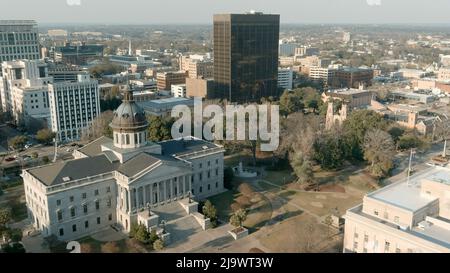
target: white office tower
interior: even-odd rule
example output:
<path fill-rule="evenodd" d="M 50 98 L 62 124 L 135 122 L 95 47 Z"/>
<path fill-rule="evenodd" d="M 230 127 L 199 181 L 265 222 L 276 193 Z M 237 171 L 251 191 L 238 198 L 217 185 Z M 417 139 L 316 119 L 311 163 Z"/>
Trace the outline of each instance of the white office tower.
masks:
<path fill-rule="evenodd" d="M 81 137 L 83 130 L 87 128 L 90 124 L 100 113 L 100 107 L 98 87 L 98 82 L 95 80 L 91 80 L 89 74 L 79 74 L 75 82 L 65 81 L 67 82 L 60 82 L 49 85 L 50 114 L 51 114 L 51 130 L 56 133 L 58 140 L 63 142 L 77 140 Z"/>
<path fill-rule="evenodd" d="M 293 72 L 291 68 L 278 68 L 278 87 L 280 87 L 284 89 L 291 90 L 293 87 Z"/>
<path fill-rule="evenodd" d="M 40 52 L 39 48 L 37 23 L 32 20 L 0 20 L 0 62 L 24 59 L 33 60 L 40 59 Z"/>
<path fill-rule="evenodd" d="M 50 118 L 48 95 L 48 84 L 53 82 L 53 78 L 48 76 L 47 64 L 40 60 L 22 60 L 18 61 L 13 61 L 3 62 L 1 66 L 3 75 L 0 79 L 0 93 L 3 112 L 8 112 L 16 124 L 22 126 L 26 126 L 31 123 L 36 119 L 49 123 L 49 116 Z"/>

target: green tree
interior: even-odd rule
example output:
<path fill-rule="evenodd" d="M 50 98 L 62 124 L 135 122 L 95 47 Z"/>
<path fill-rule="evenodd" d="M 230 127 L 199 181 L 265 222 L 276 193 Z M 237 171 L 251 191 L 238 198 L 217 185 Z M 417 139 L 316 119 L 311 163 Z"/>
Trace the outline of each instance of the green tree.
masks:
<path fill-rule="evenodd" d="M 280 111 L 282 115 L 287 116 L 292 113 L 297 112 L 303 110 L 304 106 L 303 102 L 301 100 L 301 96 L 297 93 L 289 91 L 285 91 L 280 98 Z"/>
<path fill-rule="evenodd" d="M 53 140 L 56 134 L 49 129 L 45 128 L 46 129 L 39 130 L 36 135 L 36 139 L 41 143 L 48 145 L 48 144 L 52 143 Z"/>
<path fill-rule="evenodd" d="M 371 164 L 370 169 L 373 175 L 380 177 L 386 176 L 393 166 L 394 153 L 395 149 L 394 142 L 389 134 L 381 130 L 377 129 L 367 131 L 364 141 L 364 159 L 368 160 Z"/>
<path fill-rule="evenodd" d="M 342 166 L 345 161 L 347 154 L 348 147 L 343 135 L 332 133 L 326 133 L 316 138 L 316 139 L 313 145 L 314 152 L 313 155 L 313 159 L 317 161 L 323 169 L 329 170 L 332 169 L 336 169 Z"/>
<path fill-rule="evenodd" d="M 311 183 L 314 177 L 312 167 L 310 160 L 305 157 L 301 152 L 297 152 L 292 155 L 290 162 L 291 166 L 298 179 L 296 180 L 300 183 Z"/>
<path fill-rule="evenodd" d="M 156 240 L 160 239 L 159 238 L 156 232 L 156 229 L 152 229 L 149 236 L 149 240 L 150 244 L 153 244 Z"/>
<path fill-rule="evenodd" d="M 400 150 L 407 150 L 413 148 L 421 148 L 424 144 L 424 143 L 421 139 L 414 135 L 408 134 L 409 135 L 404 135 L 399 138 L 397 145 Z"/>
<path fill-rule="evenodd" d="M 217 210 L 213 204 L 208 200 L 207 200 L 204 205 L 202 209 L 202 211 L 206 218 L 209 218 L 213 226 L 213 227 L 217 226 Z"/>
<path fill-rule="evenodd" d="M 134 238 L 143 243 L 148 243 L 150 236 L 150 234 L 145 226 L 141 224 L 139 224 L 137 229 L 134 235 Z"/>
<path fill-rule="evenodd" d="M 375 112 L 371 110 L 356 110 L 351 113 L 348 118 L 344 121 L 343 125 L 346 142 L 350 152 L 348 155 L 353 159 L 360 160 L 364 159 L 363 150 L 363 146 L 364 138 L 368 130 L 373 129 L 384 129 L 387 127 L 387 123 L 382 116 Z"/>
<path fill-rule="evenodd" d="M 230 224 L 236 227 L 242 227 L 243 223 L 247 218 L 247 214 L 246 210 L 242 209 L 238 209 L 240 210 L 235 211 L 230 218 Z"/>
<path fill-rule="evenodd" d="M 405 132 L 405 130 L 403 128 L 395 126 L 392 126 L 389 130 L 388 128 L 388 132 L 391 136 L 394 142 L 396 143 L 398 142 L 400 138 Z"/>
<path fill-rule="evenodd" d="M 49 157 L 48 156 L 44 156 L 43 155 L 42 160 L 44 164 L 48 164 L 50 161 Z"/>
<path fill-rule="evenodd" d="M 171 138 L 171 128 L 174 122 L 174 118 L 162 118 L 158 116 L 153 115 L 149 115 L 148 118 L 149 125 L 148 130 L 148 139 L 155 142 L 172 139 Z"/>
<path fill-rule="evenodd" d="M 5 227 L 8 222 L 11 221 L 12 217 L 12 213 L 10 208 L 2 207 L 4 208 L 0 208 L 0 227 Z"/>
<path fill-rule="evenodd" d="M 22 149 L 25 145 L 27 141 L 27 137 L 22 135 L 19 135 L 14 137 L 10 139 L 9 138 L 8 145 L 14 149 Z"/>

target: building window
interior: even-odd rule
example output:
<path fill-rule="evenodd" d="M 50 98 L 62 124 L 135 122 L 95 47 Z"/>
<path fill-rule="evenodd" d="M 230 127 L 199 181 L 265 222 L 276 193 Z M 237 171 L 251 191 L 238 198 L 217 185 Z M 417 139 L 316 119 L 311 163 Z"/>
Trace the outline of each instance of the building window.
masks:
<path fill-rule="evenodd" d="M 216 188 L 218 188 L 218 182 L 215 183 Z"/>
<path fill-rule="evenodd" d="M 94 191 L 94 195 L 97 196 L 99 195 L 99 190 L 97 189 Z"/>
<path fill-rule="evenodd" d="M 390 244 L 389 242 L 385 242 L 385 250 L 384 248 L 385 252 L 389 252 Z"/>
<path fill-rule="evenodd" d="M 210 171 L 207 172 L 207 177 L 210 178 L 211 174 L 210 176 Z"/>
<path fill-rule="evenodd" d="M 57 211 L 57 215 L 58 221 L 62 221 L 63 217 L 62 211 L 58 210 L 60 211 Z"/>
<path fill-rule="evenodd" d="M 220 164 L 219 163 L 219 160 L 217 158 L 216 160 L 216 165 Z"/>
<path fill-rule="evenodd" d="M 368 242 L 369 236 L 368 235 L 364 235 L 364 241 L 367 242 Z"/>
<path fill-rule="evenodd" d="M 98 199 L 96 202 L 95 200 L 95 204 L 96 210 L 99 210 L 100 208 L 100 203 Z"/>
<path fill-rule="evenodd" d="M 61 228 L 59 230 L 59 236 L 64 236 L 64 230 L 65 229 Z"/>
<path fill-rule="evenodd" d="M 97 217 L 97 224 L 100 224 L 101 222 L 101 221 L 100 217 Z"/>
<path fill-rule="evenodd" d="M 73 226 L 72 224 L 72 231 L 75 232 L 77 231 L 77 227 L 75 223 Z"/>
<path fill-rule="evenodd" d="M 89 222 L 87 221 L 85 221 L 85 228 L 89 228 Z"/>
<path fill-rule="evenodd" d="M 111 192 L 111 188 L 109 185 L 106 190 L 107 193 L 110 193 Z"/>
<path fill-rule="evenodd" d="M 126 135 L 126 143 L 127 145 L 130 144 L 130 137 L 127 133 Z"/>
<path fill-rule="evenodd" d="M 399 216 L 395 216 L 394 218 L 394 222 L 397 223 L 399 223 Z"/>
<path fill-rule="evenodd" d="M 202 181 L 202 173 L 199 173 L 199 181 Z"/>
<path fill-rule="evenodd" d="M 88 212 L 88 208 L 87 204 L 83 204 L 83 210 L 84 214 L 87 214 Z"/>
<path fill-rule="evenodd" d="M 110 208 L 111 206 L 111 198 L 108 198 L 107 201 L 107 207 Z"/>
<path fill-rule="evenodd" d="M 109 214 L 108 216 L 108 220 L 111 221 L 112 221 L 112 214 Z"/>
<path fill-rule="evenodd" d="M 354 233 L 354 237 L 356 240 L 359 236 L 359 234 L 358 233 Z"/>
<path fill-rule="evenodd" d="M 383 215 L 385 219 L 388 219 L 388 213 L 386 212 L 384 212 L 384 215 Z"/>
<path fill-rule="evenodd" d="M 375 210 L 374 213 L 374 215 L 378 216 L 378 214 L 379 214 L 377 210 Z"/>
<path fill-rule="evenodd" d="M 202 192 L 202 186 L 200 186 L 199 191 L 201 194 Z"/>
<path fill-rule="evenodd" d="M 86 193 L 82 193 L 82 199 L 86 199 L 87 198 L 87 194 Z"/>
<path fill-rule="evenodd" d="M 395 252 L 397 253 L 401 253 L 401 249 L 400 248 L 396 248 Z"/>
<path fill-rule="evenodd" d="M 70 196 L 69 200 L 70 198 L 70 202 L 73 202 L 74 201 L 74 197 L 72 196 Z"/>
<path fill-rule="evenodd" d="M 207 164 L 208 168 L 210 165 L 210 161 L 208 161 Z"/>
<path fill-rule="evenodd" d="M 61 200 L 56 200 L 56 205 L 59 206 L 61 205 Z"/>
<path fill-rule="evenodd" d="M 353 250 L 356 251 L 357 251 L 358 247 L 358 242 L 354 242 L 353 246 Z"/>
<path fill-rule="evenodd" d="M 207 189 L 208 187 L 208 191 L 210 191 L 211 188 L 210 185 L 209 183 Z"/>
<path fill-rule="evenodd" d="M 201 170 L 202 166 L 202 163 L 199 163 L 199 167 Z"/>

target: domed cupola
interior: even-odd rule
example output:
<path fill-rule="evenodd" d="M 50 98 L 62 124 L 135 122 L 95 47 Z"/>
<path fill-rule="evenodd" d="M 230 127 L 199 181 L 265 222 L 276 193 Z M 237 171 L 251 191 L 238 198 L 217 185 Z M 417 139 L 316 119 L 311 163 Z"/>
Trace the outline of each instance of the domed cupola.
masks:
<path fill-rule="evenodd" d="M 127 90 L 124 94 L 123 102 L 114 112 L 112 121 L 110 126 L 113 130 L 114 138 L 114 146 L 121 148 L 137 148 L 146 144 L 147 135 L 146 131 L 148 124 L 145 113 L 142 108 L 134 102 L 132 91 Z"/>

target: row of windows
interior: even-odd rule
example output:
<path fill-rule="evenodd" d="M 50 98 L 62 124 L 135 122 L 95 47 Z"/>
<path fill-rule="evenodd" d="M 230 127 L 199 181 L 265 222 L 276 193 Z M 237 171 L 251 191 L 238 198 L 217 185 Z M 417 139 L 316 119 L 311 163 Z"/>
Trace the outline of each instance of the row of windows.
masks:
<path fill-rule="evenodd" d="M 81 194 L 81 198 L 84 199 L 88 198 L 87 197 L 87 193 L 85 192 Z M 94 192 L 94 196 L 98 196 L 99 194 L 99 189 L 95 189 Z M 112 187 L 108 186 L 106 188 L 106 193 L 110 193 L 111 192 L 111 188 Z M 57 199 L 59 200 L 56 200 L 56 205 L 59 206 L 61 205 L 61 199 Z M 74 196 L 70 196 L 69 199 L 70 202 L 74 202 L 75 198 Z"/>
<path fill-rule="evenodd" d="M 203 163 L 199 163 L 198 166 L 200 169 L 203 167 Z M 211 161 L 207 161 L 207 166 L 210 167 L 211 165 Z M 220 164 L 219 163 L 219 161 L 217 158 L 215 161 L 216 165 Z"/>
<path fill-rule="evenodd" d="M 1 53 L 4 54 L 19 54 L 30 53 L 34 53 L 38 52 L 38 50 L 37 46 L 16 46 L 13 46 L 9 47 L 0 47 L 1 49 Z"/>
<path fill-rule="evenodd" d="M 200 186 L 199 189 L 199 193 L 203 193 L 203 186 Z M 207 190 L 210 191 L 211 191 L 211 186 L 209 183 L 207 186 Z M 215 188 L 217 189 L 219 186 L 218 182 L 215 183 Z M 192 194 L 194 194 L 194 189 L 192 189 Z"/>
<path fill-rule="evenodd" d="M 35 59 L 39 59 L 39 54 L 25 54 L 23 55 L 8 55 L 4 56 L 0 55 L 0 61 L 10 61 L 24 59 L 34 60 Z"/>
<path fill-rule="evenodd" d="M 77 216 L 77 207 L 75 206 L 73 206 L 69 208 L 70 216 L 71 217 L 73 218 Z M 64 217 L 63 212 L 62 210 L 57 210 L 57 219 L 58 221 L 62 221 Z M 82 210 L 85 215 L 88 214 L 89 210 L 89 208 L 88 204 L 83 204 L 82 206 Z M 106 200 L 106 207 L 111 209 L 112 201 L 111 197 Z M 96 200 L 94 204 L 95 204 L 95 210 L 100 210 L 100 200 Z"/>
<path fill-rule="evenodd" d="M 0 41 L 7 41 L 12 39 L 23 40 L 33 41 L 33 42 L 37 43 L 37 33 L 26 32 L 24 33 L 18 32 L 14 33 L 0 33 Z"/>
<path fill-rule="evenodd" d="M 77 224 L 73 224 L 72 227 L 72 231 L 73 233 L 77 232 Z M 84 228 L 87 229 L 89 228 L 89 222 L 87 219 L 84 223 Z M 64 228 L 60 228 L 59 231 L 59 236 L 64 236 Z M 100 225 L 101 223 L 101 217 L 97 217 L 96 220 L 97 225 Z M 108 217 L 108 221 L 112 221 L 112 214 L 109 214 Z"/>
<path fill-rule="evenodd" d="M 202 181 L 203 177 L 203 173 L 198 173 L 199 182 L 200 181 Z M 208 179 L 211 178 L 211 171 L 208 170 L 207 173 L 207 177 Z M 217 167 L 215 170 L 215 176 L 218 176 L 219 175 L 219 171 Z M 193 183 L 193 180 L 192 181 Z"/>

